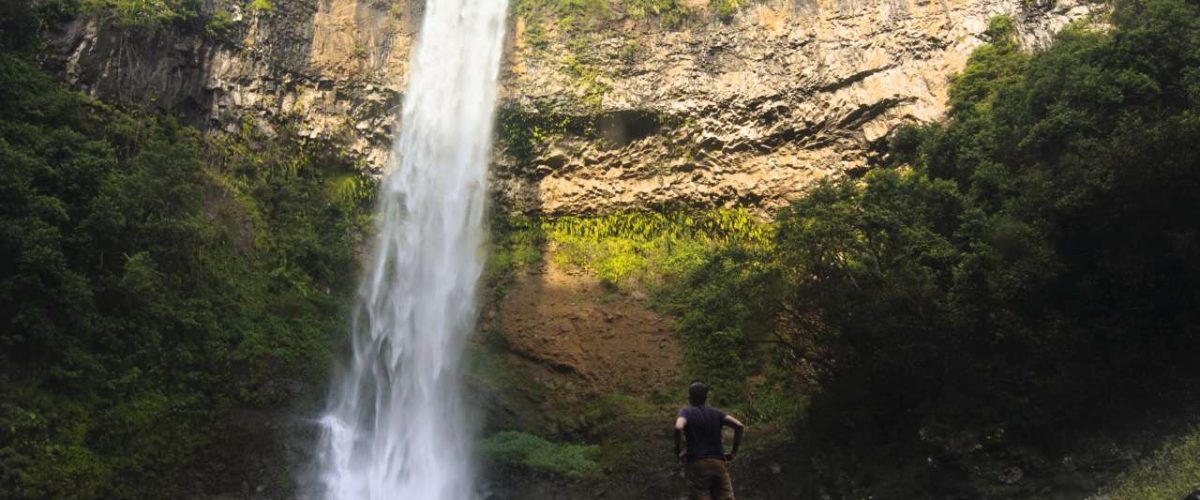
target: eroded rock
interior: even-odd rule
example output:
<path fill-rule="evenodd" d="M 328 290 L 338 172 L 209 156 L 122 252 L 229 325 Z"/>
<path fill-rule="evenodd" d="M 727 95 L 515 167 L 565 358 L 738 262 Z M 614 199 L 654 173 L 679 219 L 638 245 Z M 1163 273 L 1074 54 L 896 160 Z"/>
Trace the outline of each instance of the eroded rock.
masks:
<path fill-rule="evenodd" d="M 988 18 L 1001 14 L 1014 16 L 1022 42 L 1031 49 L 1044 45 L 1063 26 L 1090 13 L 1089 3 L 1071 0 L 1048 4 L 1018 0 L 873 1 L 782 0 L 745 6 L 728 24 L 703 11 L 703 2 L 681 27 L 667 28 L 651 20 L 622 19 L 601 30 L 556 30 L 552 21 L 513 17 L 501 85 L 503 109 L 523 120 L 500 125 L 491 185 L 507 210 L 556 214 L 597 212 L 678 203 L 692 205 L 774 207 L 797 195 L 818 179 L 867 167 L 870 149 L 900 123 L 934 120 L 943 114 L 950 78 L 982 42 Z M 423 7 L 419 0 L 279 0 L 270 12 L 237 13 L 239 28 L 221 37 L 172 32 L 148 34 L 109 27 L 92 18 L 79 18 L 56 34 L 46 63 L 79 89 L 104 99 L 155 106 L 183 115 L 212 133 L 237 133 L 246 123 L 264 130 L 330 141 L 374 171 L 385 171 L 406 77 L 407 60 Z"/>

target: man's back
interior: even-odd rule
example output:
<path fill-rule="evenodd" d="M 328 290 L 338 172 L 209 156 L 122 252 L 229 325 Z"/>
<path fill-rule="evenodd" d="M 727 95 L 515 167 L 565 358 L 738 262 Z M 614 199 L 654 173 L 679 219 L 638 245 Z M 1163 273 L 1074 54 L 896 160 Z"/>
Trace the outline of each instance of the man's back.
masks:
<path fill-rule="evenodd" d="M 677 415 L 674 429 L 675 453 L 684 463 L 690 498 L 694 500 L 734 500 L 734 494 L 731 480 L 725 465 L 727 460 L 732 460 L 739 449 L 745 426 L 741 422 L 718 409 L 706 406 L 708 387 L 700 382 L 689 385 L 689 406 L 682 408 Z M 735 430 L 733 452 L 726 455 L 723 448 L 721 431 L 723 426 L 730 426 Z M 680 448 L 686 434 L 686 451 Z"/>
<path fill-rule="evenodd" d="M 721 430 L 727 414 L 719 409 L 704 405 L 691 405 L 680 409 L 678 416 L 687 420 L 684 429 L 686 440 L 686 459 L 691 460 L 703 458 L 717 458 L 724 459 L 725 455 L 722 440 Z"/>

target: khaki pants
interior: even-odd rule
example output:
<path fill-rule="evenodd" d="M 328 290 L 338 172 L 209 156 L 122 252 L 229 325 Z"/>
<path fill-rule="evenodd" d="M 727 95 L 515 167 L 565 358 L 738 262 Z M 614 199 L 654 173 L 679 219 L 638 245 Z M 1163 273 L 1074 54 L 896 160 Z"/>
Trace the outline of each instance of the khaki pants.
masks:
<path fill-rule="evenodd" d="M 724 460 L 713 458 L 693 460 L 687 464 L 685 470 L 685 476 L 688 484 L 690 500 L 734 500 L 734 495 L 730 477 L 726 469 Z"/>

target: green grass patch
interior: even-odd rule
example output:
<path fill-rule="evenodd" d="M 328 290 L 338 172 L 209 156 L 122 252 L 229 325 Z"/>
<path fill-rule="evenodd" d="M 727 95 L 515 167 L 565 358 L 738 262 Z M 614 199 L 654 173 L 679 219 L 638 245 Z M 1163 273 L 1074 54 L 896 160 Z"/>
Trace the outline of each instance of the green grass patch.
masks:
<path fill-rule="evenodd" d="M 548 240 L 556 245 L 558 263 L 584 269 L 609 282 L 620 284 L 633 283 L 653 287 L 660 285 L 674 276 L 680 276 L 702 264 L 709 253 L 718 246 L 735 242 L 758 246 L 769 245 L 771 228 L 744 209 L 718 209 L 698 212 L 631 212 L 592 217 L 564 217 L 542 224 Z"/>
<path fill-rule="evenodd" d="M 548 472 L 574 478 L 598 478 L 602 472 L 598 460 L 600 451 L 598 446 L 566 443 L 555 443 L 531 434 L 513 431 L 503 431 L 483 440 L 480 446 L 480 451 L 483 456 L 497 462 L 522 466 L 538 471 Z"/>
<path fill-rule="evenodd" d="M 541 262 L 546 244 L 554 244 L 556 263 L 585 270 L 612 284 L 660 285 L 671 276 L 681 276 L 702 264 L 709 253 L 719 246 L 733 244 L 764 248 L 770 245 L 771 227 L 744 209 L 716 209 L 703 211 L 628 212 L 599 216 L 570 216 L 555 218 L 539 218 L 499 215 L 492 219 L 492 246 L 486 275 L 497 284 L 517 270 Z"/>
<path fill-rule="evenodd" d="M 1200 487 L 1200 427 L 1194 427 L 1190 433 L 1166 445 L 1153 456 L 1143 461 L 1131 469 L 1121 474 L 1107 490 L 1106 494 L 1113 500 L 1177 500 Z"/>
<path fill-rule="evenodd" d="M 491 233 L 493 245 L 488 257 L 486 273 L 490 280 L 498 280 L 509 276 L 516 270 L 539 263 L 542 259 L 543 248 L 545 244 L 545 233 L 541 223 L 536 219 L 514 216 L 500 215 L 492 219 Z"/>

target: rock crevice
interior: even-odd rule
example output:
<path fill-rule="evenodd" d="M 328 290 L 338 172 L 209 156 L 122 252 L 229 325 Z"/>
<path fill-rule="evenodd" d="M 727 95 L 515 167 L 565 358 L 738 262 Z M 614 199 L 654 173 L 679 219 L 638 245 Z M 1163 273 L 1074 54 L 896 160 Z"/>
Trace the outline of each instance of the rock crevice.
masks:
<path fill-rule="evenodd" d="M 552 18 L 512 16 L 507 54 L 502 76 L 502 105 L 492 183 L 499 205 L 510 211 L 551 214 L 590 213 L 674 204 L 712 206 L 746 205 L 763 209 L 779 206 L 821 178 L 867 167 L 870 150 L 899 123 L 934 120 L 944 113 L 949 81 L 983 39 L 988 19 L 998 14 L 1014 17 L 1023 45 L 1040 48 L 1062 27 L 1091 13 L 1090 4 L 1077 0 L 1045 5 L 1016 0 L 875 1 L 775 0 L 745 6 L 728 23 L 700 15 L 672 28 L 628 17 L 605 30 L 557 30 Z M 237 132 L 246 126 L 327 141 L 375 172 L 385 170 L 406 77 L 408 55 L 422 13 L 420 0 L 279 0 L 271 11 L 244 14 L 234 30 L 219 37 L 195 33 L 140 33 L 117 29 L 93 18 L 77 18 L 54 37 L 47 63 L 73 85 L 102 99 L 153 106 L 180 114 L 214 134 Z"/>

